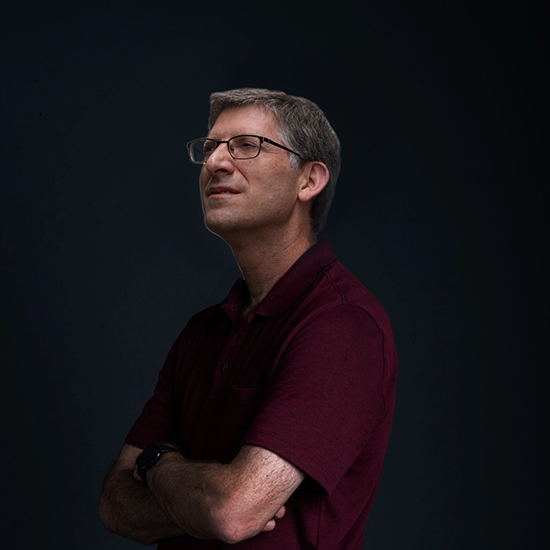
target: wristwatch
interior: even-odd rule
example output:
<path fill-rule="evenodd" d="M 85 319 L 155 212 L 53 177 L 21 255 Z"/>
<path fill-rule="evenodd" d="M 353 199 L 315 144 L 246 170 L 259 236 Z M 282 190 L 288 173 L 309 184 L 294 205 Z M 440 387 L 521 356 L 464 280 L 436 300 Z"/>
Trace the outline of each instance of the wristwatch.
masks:
<path fill-rule="evenodd" d="M 144 483 L 147 485 L 146 473 L 160 458 L 163 453 L 172 451 L 177 452 L 177 449 L 167 445 L 155 444 L 151 444 L 144 449 L 137 458 L 136 461 L 138 472 Z"/>

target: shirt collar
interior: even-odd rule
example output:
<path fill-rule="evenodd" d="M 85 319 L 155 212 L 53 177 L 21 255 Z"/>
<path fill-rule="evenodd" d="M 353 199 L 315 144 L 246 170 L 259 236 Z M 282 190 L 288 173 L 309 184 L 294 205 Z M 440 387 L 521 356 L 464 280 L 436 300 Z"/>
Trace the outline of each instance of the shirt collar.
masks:
<path fill-rule="evenodd" d="M 335 261 L 336 257 L 332 251 L 329 239 L 322 239 L 307 250 L 289 269 L 281 278 L 257 307 L 253 313 L 269 317 L 280 315 L 302 295 L 310 287 L 317 277 L 327 266 Z M 222 306 L 235 324 L 241 310 L 248 298 L 248 290 L 245 283 L 241 277 L 234 285 Z"/>

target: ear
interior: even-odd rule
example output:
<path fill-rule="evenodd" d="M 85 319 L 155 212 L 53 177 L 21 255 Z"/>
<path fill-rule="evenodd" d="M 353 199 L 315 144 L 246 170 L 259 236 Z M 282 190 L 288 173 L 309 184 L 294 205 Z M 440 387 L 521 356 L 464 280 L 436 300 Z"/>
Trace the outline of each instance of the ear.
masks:
<path fill-rule="evenodd" d="M 299 189 L 298 198 L 301 202 L 308 202 L 320 193 L 324 189 L 328 182 L 329 178 L 329 171 L 325 164 L 319 161 L 312 161 L 305 166 L 301 185 Z"/>

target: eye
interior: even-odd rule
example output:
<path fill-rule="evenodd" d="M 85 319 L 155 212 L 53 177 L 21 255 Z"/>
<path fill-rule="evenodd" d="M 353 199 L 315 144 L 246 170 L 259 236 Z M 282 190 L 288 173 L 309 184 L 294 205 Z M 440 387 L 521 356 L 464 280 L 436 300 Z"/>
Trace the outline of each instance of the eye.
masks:
<path fill-rule="evenodd" d="M 216 141 L 210 140 L 206 140 L 203 145 L 203 152 L 205 156 L 206 157 L 210 156 L 215 150 L 216 149 L 218 145 Z"/>
<path fill-rule="evenodd" d="M 243 135 L 245 136 L 238 136 L 234 138 L 230 141 L 231 152 L 235 158 L 252 158 L 257 156 L 260 145 L 260 141 L 257 137 L 253 136 Z"/>

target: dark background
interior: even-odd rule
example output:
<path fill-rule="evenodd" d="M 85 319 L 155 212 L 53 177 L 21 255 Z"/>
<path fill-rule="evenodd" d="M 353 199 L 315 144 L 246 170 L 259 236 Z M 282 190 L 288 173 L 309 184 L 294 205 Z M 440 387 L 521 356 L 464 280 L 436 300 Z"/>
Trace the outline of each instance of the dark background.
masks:
<path fill-rule="evenodd" d="M 192 313 L 223 298 L 238 274 L 229 248 L 203 228 L 197 184 L 199 170 L 186 160 L 185 142 L 205 134 L 209 92 L 244 86 L 267 87 L 310 98 L 322 107 L 342 140 L 344 165 L 326 231 L 340 260 L 378 297 L 392 319 L 400 360 L 396 413 L 379 495 L 367 525 L 365 549 L 547 549 L 544 439 L 542 370 L 548 369 L 548 261 L 547 252 L 549 48 L 543 4 L 515 1 L 252 2 L 95 2 L 3 2 L 0 9 L 1 249 L 1 452 L 0 544 L 1 548 L 131 549 L 139 546 L 103 531 L 97 513 L 100 485 L 128 430 L 150 394 L 167 351 Z"/>

